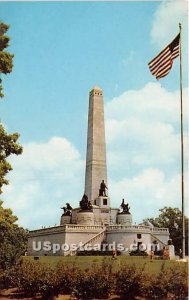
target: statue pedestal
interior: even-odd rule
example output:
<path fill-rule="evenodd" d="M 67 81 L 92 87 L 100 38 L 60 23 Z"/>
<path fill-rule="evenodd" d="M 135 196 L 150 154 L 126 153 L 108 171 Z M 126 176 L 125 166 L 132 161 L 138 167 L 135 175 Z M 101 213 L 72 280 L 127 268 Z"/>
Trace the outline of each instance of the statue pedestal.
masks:
<path fill-rule="evenodd" d="M 77 224 L 80 225 L 94 225 L 94 216 L 93 211 L 79 211 L 77 214 Z"/>
<path fill-rule="evenodd" d="M 63 215 L 62 214 L 61 219 L 60 225 L 69 224 L 71 223 L 71 215 Z"/>
<path fill-rule="evenodd" d="M 132 225 L 132 215 L 130 214 L 119 213 L 118 216 L 118 224 L 128 226 Z"/>
<path fill-rule="evenodd" d="M 110 207 L 110 198 L 107 196 L 100 196 L 94 200 L 94 204 L 101 207 Z"/>

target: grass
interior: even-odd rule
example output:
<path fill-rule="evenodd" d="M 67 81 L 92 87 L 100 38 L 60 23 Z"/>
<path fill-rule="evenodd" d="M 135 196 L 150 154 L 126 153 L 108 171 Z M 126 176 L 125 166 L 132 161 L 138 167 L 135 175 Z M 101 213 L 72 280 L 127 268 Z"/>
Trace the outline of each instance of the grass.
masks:
<path fill-rule="evenodd" d="M 114 260 L 110 257 L 94 256 L 66 256 L 68 257 L 60 256 L 41 256 L 38 261 L 41 263 L 50 265 L 51 266 L 55 266 L 59 263 L 62 263 L 66 265 L 70 266 L 74 264 L 80 268 L 83 269 L 93 268 L 95 263 L 95 265 L 100 265 L 105 259 L 107 263 L 113 261 L 113 267 L 114 271 L 118 271 L 125 263 L 131 265 L 135 264 L 136 268 L 142 268 L 146 272 L 150 274 L 156 274 L 160 272 L 162 268 L 166 269 L 171 267 L 178 266 L 182 269 L 182 268 L 187 270 L 187 263 L 180 263 L 176 261 L 172 260 L 155 260 L 151 261 L 149 257 L 144 257 L 146 258 L 141 257 L 119 256 Z M 34 261 L 34 257 L 30 256 L 22 257 L 26 261 Z"/>

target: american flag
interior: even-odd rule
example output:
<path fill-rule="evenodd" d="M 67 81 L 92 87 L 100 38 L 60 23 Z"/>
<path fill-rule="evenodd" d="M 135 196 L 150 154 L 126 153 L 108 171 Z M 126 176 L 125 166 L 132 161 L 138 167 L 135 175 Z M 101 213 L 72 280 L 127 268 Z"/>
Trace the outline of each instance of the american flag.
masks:
<path fill-rule="evenodd" d="M 153 75 L 157 78 L 155 79 L 159 79 L 167 75 L 170 71 L 172 67 L 174 59 L 179 56 L 180 46 L 180 32 L 171 43 L 153 59 L 148 63 L 149 68 L 152 74 Z"/>

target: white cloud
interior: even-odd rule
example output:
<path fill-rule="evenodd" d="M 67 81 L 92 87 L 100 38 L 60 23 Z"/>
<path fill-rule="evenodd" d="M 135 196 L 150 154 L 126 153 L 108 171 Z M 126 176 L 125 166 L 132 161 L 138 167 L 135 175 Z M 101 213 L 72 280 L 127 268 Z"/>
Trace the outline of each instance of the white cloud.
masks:
<path fill-rule="evenodd" d="M 175 175 L 168 180 L 165 175 L 161 170 L 153 168 L 149 168 L 142 171 L 137 175 L 130 178 L 126 177 L 121 179 L 120 181 L 116 181 L 110 182 L 111 195 L 111 201 L 112 205 L 116 207 L 120 205 L 123 197 L 127 203 L 128 202 L 131 208 L 131 213 L 132 213 L 134 222 L 142 222 L 143 218 L 154 217 L 159 214 L 159 209 L 165 206 L 177 207 L 181 208 L 180 189 L 180 176 Z"/>
<path fill-rule="evenodd" d="M 158 83 L 148 83 L 145 87 L 137 91 L 128 91 L 106 104 L 106 117 L 107 115 L 106 128 L 109 168 L 111 178 L 120 178 L 126 173 L 132 174 L 141 168 L 152 167 L 158 168 L 160 167 L 168 173 L 171 174 L 173 171 L 177 173 L 179 168 L 180 150 L 180 96 L 178 91 L 170 92 L 165 89 Z M 187 103 L 187 98 L 188 90 L 184 89 L 183 97 L 184 103 Z M 187 120 L 187 111 L 185 108 L 185 120 Z"/>
<path fill-rule="evenodd" d="M 4 188 L 4 199 L 7 207 L 11 207 L 16 215 L 19 216 L 19 222 L 24 226 L 32 228 L 33 227 L 52 225 L 59 223 L 61 212 L 60 208 L 67 202 L 71 202 L 77 205 L 83 193 L 84 171 L 84 163 L 81 159 L 78 151 L 66 138 L 54 137 L 45 143 L 31 143 L 24 145 L 24 149 L 23 154 L 17 157 L 13 156 L 10 160 L 14 170 L 9 176 L 10 180 L 10 185 Z"/>
<path fill-rule="evenodd" d="M 162 46 L 164 46 L 171 41 L 177 33 L 178 31 L 179 33 L 179 28 L 178 24 L 181 22 L 183 26 L 184 39 L 185 37 L 187 29 L 187 23 L 188 5 L 187 1 L 162 1 L 157 10 L 155 13 L 152 26 L 151 32 L 151 36 L 152 42 L 156 44 L 161 47 Z"/>
<path fill-rule="evenodd" d="M 151 82 L 147 84 L 142 89 L 138 91 L 134 90 L 130 90 L 125 92 L 120 96 L 115 98 L 107 104 L 106 110 L 106 114 L 107 118 L 115 117 L 119 120 L 127 120 L 127 116 L 137 118 L 142 115 L 146 120 L 153 120 L 155 119 L 161 121 L 166 120 L 168 116 L 172 121 L 178 120 L 177 116 L 179 107 L 179 91 L 171 92 L 162 87 L 160 83 L 153 83 Z"/>

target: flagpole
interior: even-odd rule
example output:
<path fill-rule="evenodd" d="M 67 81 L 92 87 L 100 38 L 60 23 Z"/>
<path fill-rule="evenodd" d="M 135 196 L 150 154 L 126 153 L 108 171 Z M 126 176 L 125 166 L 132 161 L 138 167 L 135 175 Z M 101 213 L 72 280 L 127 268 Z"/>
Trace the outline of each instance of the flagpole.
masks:
<path fill-rule="evenodd" d="M 184 151 L 183 132 L 183 110 L 182 91 L 182 27 L 181 23 L 179 23 L 180 35 L 180 118 L 181 124 L 180 128 L 181 132 L 181 186 L 182 204 L 182 258 L 185 258 L 185 222 L 184 205 L 185 207 L 184 198 Z"/>

